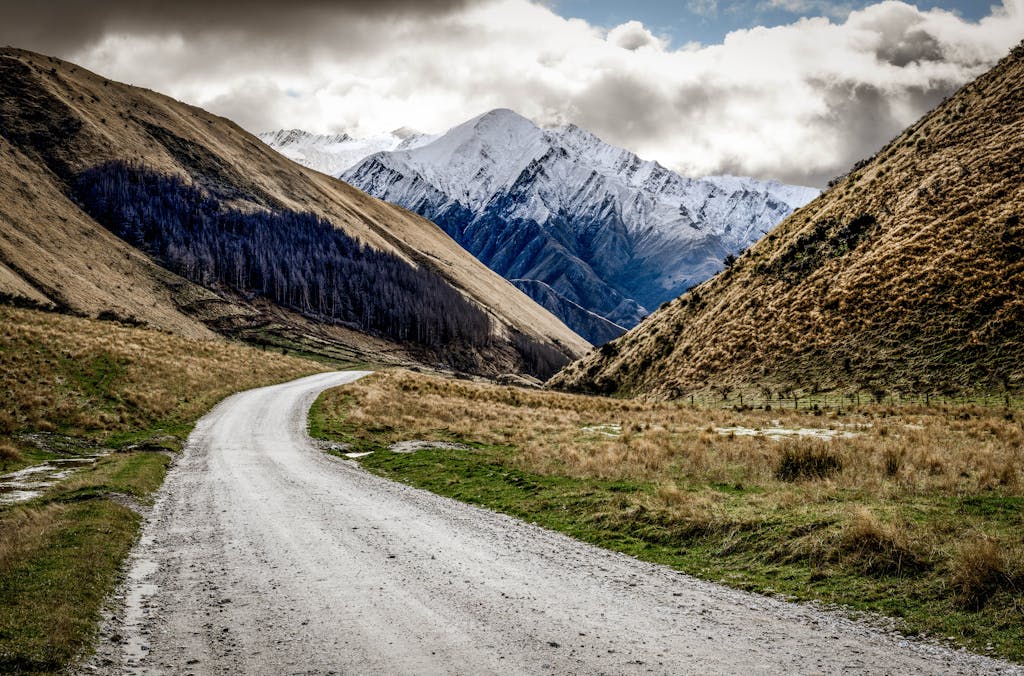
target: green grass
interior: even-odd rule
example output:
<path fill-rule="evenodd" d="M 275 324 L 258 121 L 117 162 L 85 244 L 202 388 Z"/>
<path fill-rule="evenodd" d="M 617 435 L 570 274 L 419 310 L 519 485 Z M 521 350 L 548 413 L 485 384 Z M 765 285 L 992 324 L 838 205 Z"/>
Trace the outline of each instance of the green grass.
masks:
<path fill-rule="evenodd" d="M 0 673 L 57 673 L 69 664 L 90 644 L 104 599 L 118 581 L 120 564 L 134 543 L 142 517 L 111 498 L 111 494 L 129 495 L 146 503 L 162 482 L 170 458 L 160 453 L 117 453 L 102 459 L 63 482 L 46 495 L 26 503 L 0 510 L 0 637 Z"/>

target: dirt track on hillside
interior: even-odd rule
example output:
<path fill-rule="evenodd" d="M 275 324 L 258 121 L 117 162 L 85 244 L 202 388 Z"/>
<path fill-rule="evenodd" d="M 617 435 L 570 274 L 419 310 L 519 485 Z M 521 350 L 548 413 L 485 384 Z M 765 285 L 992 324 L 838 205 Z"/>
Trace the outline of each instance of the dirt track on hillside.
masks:
<path fill-rule="evenodd" d="M 117 600 L 119 609 L 105 626 L 96 658 L 84 670 L 105 673 L 399 674 L 576 673 L 1023 673 L 1017 667 L 913 641 L 815 609 L 732 590 L 587 545 L 509 518 L 372 476 L 352 464 L 317 451 L 305 434 L 307 409 L 321 390 L 359 378 L 360 373 L 334 373 L 238 394 L 223 402 L 199 423 L 184 453 L 169 474 L 132 556 L 130 577 Z"/>

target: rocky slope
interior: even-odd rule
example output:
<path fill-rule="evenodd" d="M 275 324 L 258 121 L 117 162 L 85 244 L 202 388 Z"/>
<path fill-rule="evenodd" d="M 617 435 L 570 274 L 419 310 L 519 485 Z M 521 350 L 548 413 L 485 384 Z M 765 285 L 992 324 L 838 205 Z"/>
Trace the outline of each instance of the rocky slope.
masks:
<path fill-rule="evenodd" d="M 366 192 L 432 219 L 475 256 L 507 279 L 534 280 L 551 290 L 539 301 L 592 342 L 603 342 L 606 326 L 593 332 L 589 320 L 579 322 L 577 313 L 562 310 L 579 306 L 625 328 L 631 327 L 658 305 L 720 270 L 724 257 L 744 250 L 783 218 L 818 194 L 818 190 L 736 177 L 685 178 L 612 145 L 573 125 L 544 130 L 511 111 L 498 109 L 479 116 L 422 145 L 373 154 L 340 175 Z"/>
<path fill-rule="evenodd" d="M 785 221 L 727 270 L 675 301 L 626 335 L 567 368 L 551 381 L 556 386 L 585 391 L 640 393 L 677 397 L 700 391 L 752 390 L 763 394 L 828 390 L 916 394 L 1019 390 L 1024 384 L 1024 94 L 1024 44 L 989 72 L 965 87 L 837 183 L 835 187 Z"/>
<path fill-rule="evenodd" d="M 487 344 L 467 347 L 465 369 L 491 373 L 522 369 L 525 351 L 581 355 L 588 344 L 509 283 L 483 266 L 431 222 L 368 196 L 344 183 L 289 161 L 229 121 L 151 91 L 116 83 L 60 60 L 6 47 L 0 51 L 0 260 L 0 294 L 8 298 L 95 316 L 119 317 L 196 337 L 210 338 L 219 332 L 355 359 L 426 361 L 441 357 L 367 333 L 357 326 L 328 323 L 223 284 L 190 282 L 117 237 L 94 220 L 72 199 L 75 184 L 89 169 L 120 160 L 180 179 L 213 195 L 237 212 L 310 213 L 373 249 L 393 254 L 413 268 L 429 270 L 488 315 L 493 333 Z"/>

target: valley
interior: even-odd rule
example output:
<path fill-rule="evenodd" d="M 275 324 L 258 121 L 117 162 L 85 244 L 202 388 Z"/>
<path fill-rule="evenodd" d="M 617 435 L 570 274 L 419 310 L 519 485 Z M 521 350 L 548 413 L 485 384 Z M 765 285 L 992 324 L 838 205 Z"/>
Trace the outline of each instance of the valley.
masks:
<path fill-rule="evenodd" d="M 0 671 L 7 673 L 255 673 L 361 671 L 408 673 L 676 673 L 687 672 L 1024 673 L 1024 416 L 1023 105 L 1024 43 L 824 190 L 729 175 L 687 178 L 568 123 L 544 127 L 500 106 L 435 135 L 405 129 L 366 138 L 288 130 L 255 136 L 227 118 L 40 53 L 0 48 L 0 424 Z"/>
<path fill-rule="evenodd" d="M 258 344 L 270 344 L 324 357 L 431 366 L 472 373 L 532 372 L 545 378 L 590 345 L 506 281 L 489 270 L 428 221 L 374 199 L 341 182 L 288 161 L 231 122 L 156 93 L 113 82 L 65 61 L 7 47 L 0 51 L 0 213 L 6 225 L 0 232 L 0 294 L 91 316 L 110 316 L 195 337 L 225 336 Z M 287 227 L 303 221 L 325 231 L 339 230 L 328 250 L 344 239 L 331 266 L 362 270 L 363 286 L 386 266 L 387 304 L 369 309 L 358 295 L 348 300 L 362 308 L 330 309 L 310 301 L 318 292 L 326 266 L 290 265 L 270 280 L 238 259 L 213 260 L 246 247 L 274 245 L 283 255 L 285 245 L 307 259 L 311 243 Z M 97 183 L 115 184 L 109 168 L 125 167 L 152 178 L 135 182 L 136 193 L 101 190 L 88 200 Z M 477 328 L 456 331 L 442 351 L 430 343 L 438 325 L 470 312 Z M 145 239 L 161 232 L 153 226 L 140 229 L 132 218 L 161 216 L 160 226 L 177 224 L 177 240 L 163 245 Z M 219 220 L 209 215 L 230 206 L 236 228 L 243 224 L 240 214 L 265 213 L 267 218 L 249 217 L 244 234 L 209 225 Z M 407 309 L 405 336 L 381 331 L 383 308 Z M 185 206 L 205 205 L 206 217 L 194 218 Z M 162 179 L 161 195 L 146 195 Z M 276 293 L 259 285 L 272 281 Z"/>

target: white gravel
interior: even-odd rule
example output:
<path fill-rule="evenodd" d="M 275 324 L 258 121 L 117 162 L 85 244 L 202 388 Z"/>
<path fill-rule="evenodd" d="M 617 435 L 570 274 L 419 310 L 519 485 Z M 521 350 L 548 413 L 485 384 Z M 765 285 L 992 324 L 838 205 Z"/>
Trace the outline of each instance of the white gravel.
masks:
<path fill-rule="evenodd" d="M 516 520 L 372 476 L 348 461 L 318 451 L 305 435 L 307 409 L 320 391 L 365 375 L 353 372 L 319 375 L 230 397 L 201 421 L 164 485 L 131 558 L 131 570 L 114 614 L 103 631 L 97 657 L 82 670 L 100 673 L 396 674 L 853 673 L 1022 673 L 1019 667 L 902 638 L 822 610 L 735 591 L 584 544 Z"/>

